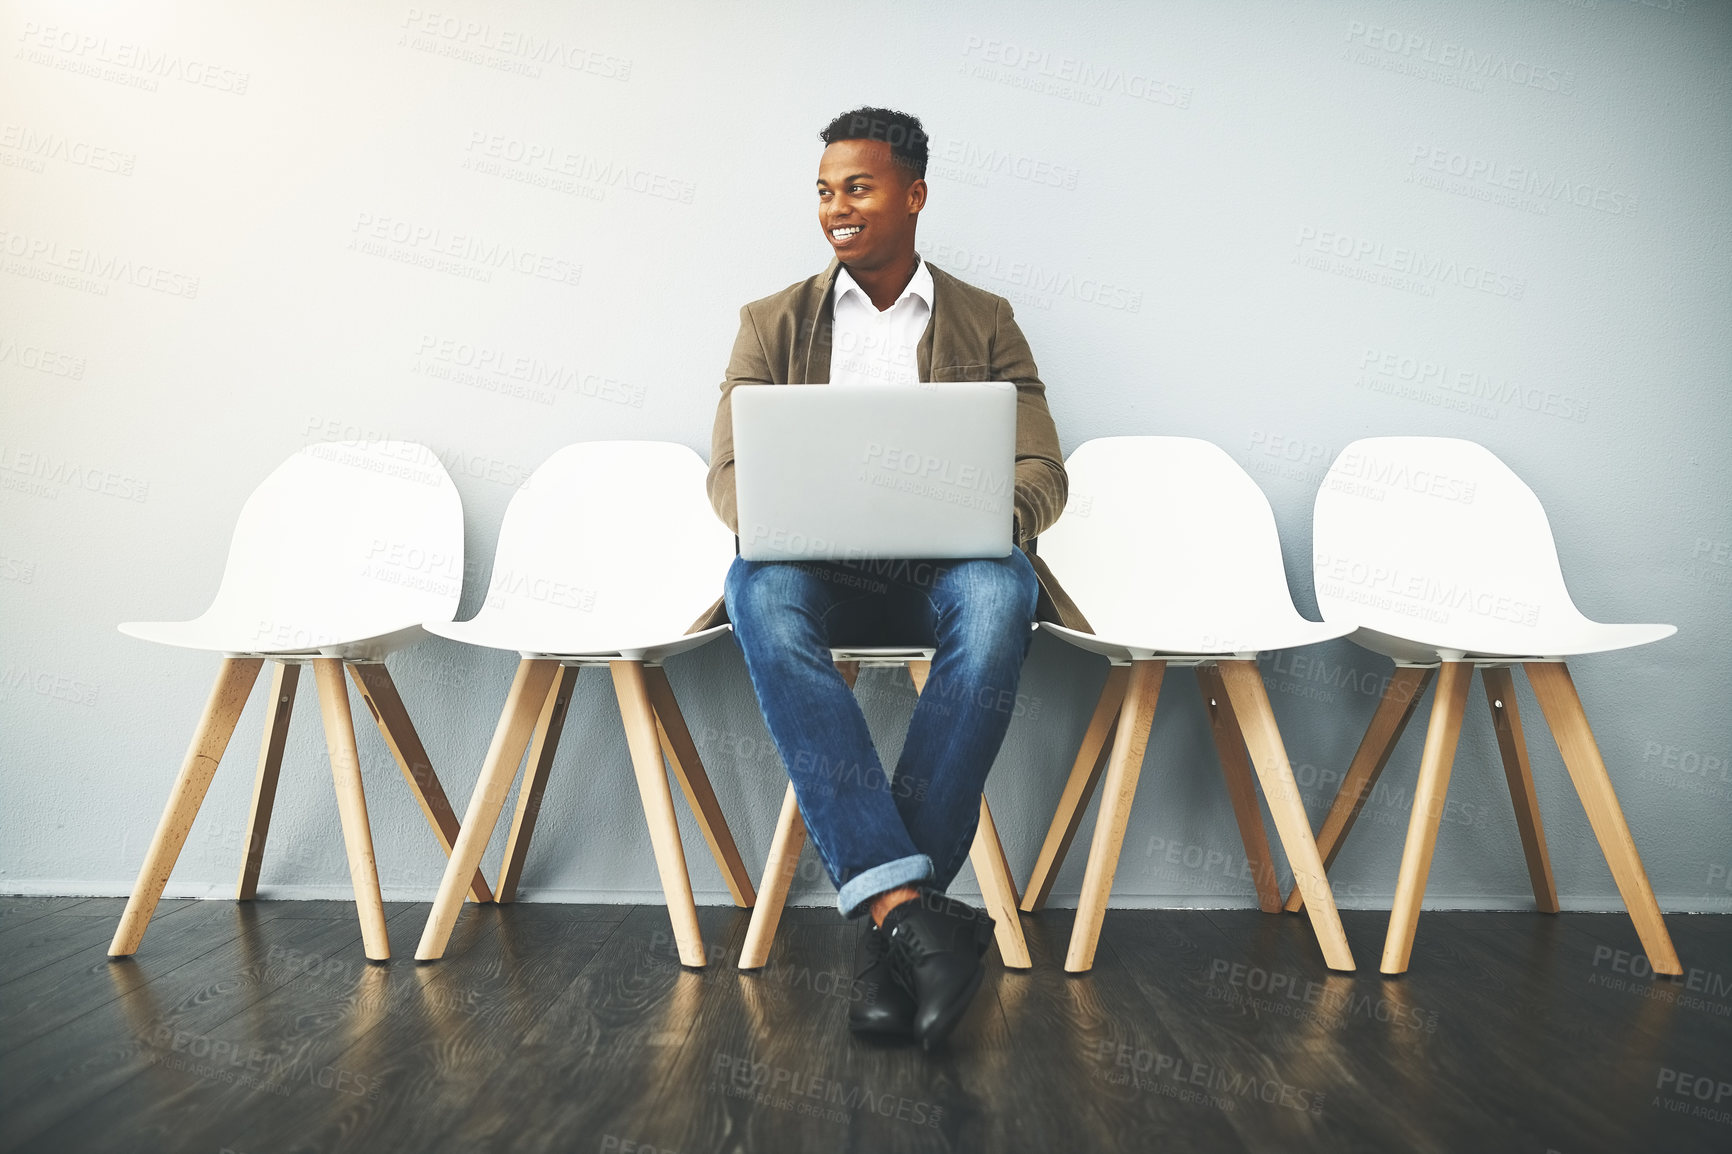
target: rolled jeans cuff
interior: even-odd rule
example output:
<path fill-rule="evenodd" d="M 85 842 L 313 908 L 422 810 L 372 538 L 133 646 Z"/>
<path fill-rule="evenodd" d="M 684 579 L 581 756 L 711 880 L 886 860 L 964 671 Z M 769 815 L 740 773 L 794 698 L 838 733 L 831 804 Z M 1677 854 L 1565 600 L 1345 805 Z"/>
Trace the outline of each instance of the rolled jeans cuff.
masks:
<path fill-rule="evenodd" d="M 838 891 L 838 906 L 843 916 L 849 918 L 858 917 L 873 897 L 896 888 L 931 879 L 935 872 L 931 858 L 924 854 L 915 854 L 878 865 L 856 876 L 844 884 Z"/>

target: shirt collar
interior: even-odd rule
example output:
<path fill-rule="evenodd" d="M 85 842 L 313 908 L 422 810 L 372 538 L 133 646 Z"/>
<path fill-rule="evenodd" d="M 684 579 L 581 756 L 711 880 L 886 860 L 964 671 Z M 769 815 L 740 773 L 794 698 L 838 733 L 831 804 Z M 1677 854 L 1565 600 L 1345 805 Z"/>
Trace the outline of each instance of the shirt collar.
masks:
<path fill-rule="evenodd" d="M 917 265 L 911 280 L 890 308 L 894 309 L 911 296 L 919 297 L 929 311 L 932 307 L 935 286 L 925 260 L 917 258 Z M 850 292 L 857 294 L 859 301 L 876 312 L 870 298 L 851 276 L 845 266 L 839 266 L 834 289 L 834 301 L 839 302 Z"/>

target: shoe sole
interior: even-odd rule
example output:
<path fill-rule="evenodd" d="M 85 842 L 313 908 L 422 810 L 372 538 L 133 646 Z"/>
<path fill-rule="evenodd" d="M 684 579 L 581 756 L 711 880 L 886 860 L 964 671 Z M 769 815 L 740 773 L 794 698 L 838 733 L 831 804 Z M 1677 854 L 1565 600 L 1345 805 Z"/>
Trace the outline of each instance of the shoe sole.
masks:
<path fill-rule="evenodd" d="M 881 1040 L 898 1040 L 911 1041 L 915 1037 L 911 1026 L 897 1028 L 889 1027 L 858 1026 L 850 1021 L 849 1029 L 852 1034 L 859 1037 Z"/>
<path fill-rule="evenodd" d="M 984 966 L 978 965 L 964 991 L 919 1038 L 923 1049 L 929 1051 L 944 1041 L 966 1013 L 984 977 Z"/>

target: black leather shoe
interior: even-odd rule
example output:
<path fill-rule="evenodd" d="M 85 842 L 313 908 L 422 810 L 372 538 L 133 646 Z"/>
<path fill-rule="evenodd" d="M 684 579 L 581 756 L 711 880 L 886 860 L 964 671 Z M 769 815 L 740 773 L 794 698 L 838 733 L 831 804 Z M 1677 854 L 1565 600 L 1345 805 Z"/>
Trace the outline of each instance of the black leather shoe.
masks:
<path fill-rule="evenodd" d="M 888 932 L 891 946 L 889 963 L 893 976 L 914 998 L 916 1005 L 912 1028 L 914 1036 L 929 1050 L 941 1043 L 962 1018 L 983 977 L 981 959 L 992 941 L 994 921 L 986 914 L 942 893 L 923 889 L 919 898 L 897 906 L 885 917 L 882 929 Z"/>
<path fill-rule="evenodd" d="M 891 944 L 887 934 L 871 924 L 869 915 L 857 941 L 854 966 L 854 981 L 849 993 L 849 1027 L 855 1033 L 891 1038 L 911 1038 L 916 1007 L 915 1000 L 893 976 L 889 962 Z"/>

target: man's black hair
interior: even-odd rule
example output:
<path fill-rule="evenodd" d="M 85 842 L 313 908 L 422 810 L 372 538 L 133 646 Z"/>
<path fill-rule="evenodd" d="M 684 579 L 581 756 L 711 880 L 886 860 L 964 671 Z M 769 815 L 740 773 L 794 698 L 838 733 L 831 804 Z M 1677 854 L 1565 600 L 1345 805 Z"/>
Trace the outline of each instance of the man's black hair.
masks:
<path fill-rule="evenodd" d="M 889 144 L 895 161 L 910 172 L 909 181 L 925 178 L 928 157 L 928 138 L 919 119 L 908 114 L 884 108 L 862 107 L 837 116 L 819 135 L 825 146 L 847 140 L 880 140 Z"/>

